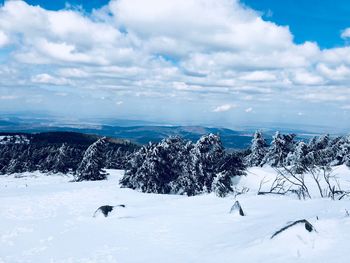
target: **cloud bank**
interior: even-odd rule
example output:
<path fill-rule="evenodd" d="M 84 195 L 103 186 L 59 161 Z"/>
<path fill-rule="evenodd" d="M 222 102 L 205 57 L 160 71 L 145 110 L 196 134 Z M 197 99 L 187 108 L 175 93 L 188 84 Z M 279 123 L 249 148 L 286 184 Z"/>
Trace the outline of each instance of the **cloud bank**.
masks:
<path fill-rule="evenodd" d="M 310 42 L 295 44 L 290 29 L 262 19 L 261 14 L 243 5 L 238 1 L 224 0 L 113 0 L 105 6 L 90 13 L 75 9 L 51 11 L 19 1 L 7 1 L 0 8 L 0 54 L 1 58 L 0 81 L 2 97 L 12 96 L 21 99 L 18 107 L 36 102 L 42 103 L 39 107 L 50 108 L 50 101 L 59 100 L 55 94 L 65 92 L 85 109 L 89 109 L 91 104 L 100 105 L 95 108 L 103 115 L 107 113 L 155 116 L 160 108 L 173 118 L 185 115 L 195 119 L 214 107 L 214 112 L 228 111 L 234 105 L 241 105 L 242 113 L 252 111 L 269 112 L 281 105 L 290 105 L 286 112 L 292 111 L 293 105 L 308 103 L 327 103 L 343 111 L 345 102 L 350 99 L 348 84 L 350 79 L 350 46 L 321 50 L 316 43 Z M 339 37 L 346 39 L 350 36 L 349 29 L 345 29 Z M 117 112 L 111 112 L 117 101 L 123 101 Z M 6 111 L 8 104 L 0 108 Z M 224 101 L 233 101 L 232 106 Z"/>

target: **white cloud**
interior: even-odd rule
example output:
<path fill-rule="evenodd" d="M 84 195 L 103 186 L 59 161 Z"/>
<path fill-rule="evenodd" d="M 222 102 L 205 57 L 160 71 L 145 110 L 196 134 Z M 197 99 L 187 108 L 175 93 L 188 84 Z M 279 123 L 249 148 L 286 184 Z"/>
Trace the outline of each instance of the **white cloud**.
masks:
<path fill-rule="evenodd" d="M 350 47 L 348 46 L 344 46 L 346 47 L 341 47 L 323 50 L 321 56 L 318 57 L 318 60 L 331 66 L 335 66 L 343 64 L 349 64 L 350 62 Z"/>
<path fill-rule="evenodd" d="M 247 108 L 246 107 L 245 112 L 248 113 L 253 112 L 253 108 L 251 107 Z"/>
<path fill-rule="evenodd" d="M 343 39 L 346 39 L 350 37 L 350 28 L 347 28 L 342 31 L 341 36 Z"/>
<path fill-rule="evenodd" d="M 62 92 L 58 92 L 54 93 L 57 97 L 58 96 L 64 97 L 68 96 L 68 93 Z"/>
<path fill-rule="evenodd" d="M 31 80 L 32 82 L 36 83 L 45 84 L 62 85 L 67 85 L 70 83 L 69 80 L 68 80 L 64 78 L 58 78 L 48 74 L 44 73 L 43 74 L 39 74 L 32 77 Z"/>
<path fill-rule="evenodd" d="M 38 41 L 37 46 L 40 51 L 45 55 L 57 60 L 67 62 L 76 62 L 87 63 L 91 62 L 91 58 L 87 55 L 83 53 L 77 51 L 76 47 L 74 45 L 65 43 L 66 42 L 58 43 L 50 42 L 45 39 Z"/>
<path fill-rule="evenodd" d="M 11 95 L 1 95 L 0 98 L 0 100 L 13 100 L 19 98 L 17 96 Z"/>
<path fill-rule="evenodd" d="M 173 85 L 176 90 L 187 91 L 194 91 L 198 90 L 197 91 L 202 89 L 202 87 L 198 85 L 188 85 L 187 83 L 181 82 L 177 82 L 177 81 L 173 83 Z"/>
<path fill-rule="evenodd" d="M 317 66 L 317 70 L 325 77 L 332 80 L 338 80 L 349 79 L 350 77 L 350 68 L 344 65 L 340 65 L 333 67 L 327 66 L 326 64 L 322 63 L 318 65 Z"/>
<path fill-rule="evenodd" d="M 276 80 L 276 78 L 275 74 L 269 72 L 261 71 L 253 71 L 253 72 L 245 74 L 239 78 L 242 80 L 251 81 L 255 82 L 256 81 L 272 81 Z"/>
<path fill-rule="evenodd" d="M 225 112 L 237 107 L 237 105 L 231 104 L 224 104 L 219 106 L 217 106 L 214 110 L 213 108 L 213 112 Z"/>
<path fill-rule="evenodd" d="M 345 105 L 340 107 L 342 108 L 340 109 L 346 110 L 350 110 L 350 105 Z"/>
<path fill-rule="evenodd" d="M 311 93 L 303 95 L 299 98 L 303 98 L 302 99 L 314 102 L 338 102 L 345 101 L 349 98 L 347 96 L 342 94 L 338 95 L 331 95 L 328 93 L 322 92 L 324 93 Z"/>
<path fill-rule="evenodd" d="M 294 83 L 304 85 L 321 85 L 325 82 L 324 81 L 322 77 L 312 73 L 305 71 L 298 71 L 294 73 L 294 80 L 293 78 Z"/>
<path fill-rule="evenodd" d="M 263 21 L 257 13 L 247 8 L 243 8 L 238 1 L 224 0 L 180 0 L 174 1 L 151 0 L 147 1 L 139 0 L 121 0 L 110 2 L 110 8 L 118 23 L 129 29 L 133 33 L 140 35 L 147 40 L 156 38 L 167 39 L 174 42 L 173 47 L 182 47 L 184 53 L 201 50 L 233 50 L 245 48 L 255 50 L 263 50 L 267 47 L 281 49 L 288 47 L 291 43 L 292 37 L 287 27 L 277 26 L 275 24 Z"/>
<path fill-rule="evenodd" d="M 72 78 L 84 78 L 89 77 L 89 74 L 83 70 L 78 68 L 62 68 L 58 70 L 58 74 L 63 77 Z"/>
<path fill-rule="evenodd" d="M 251 95 L 247 95 L 243 97 L 243 100 L 249 100 L 247 101 L 253 100 L 253 96 Z"/>
<path fill-rule="evenodd" d="M 8 45 L 9 40 L 7 36 L 6 36 L 4 32 L 0 31 L 0 49 L 3 45 L 4 47 L 7 43 Z"/>
<path fill-rule="evenodd" d="M 0 29 L 12 37 L 14 43 L 20 44 L 16 53 L 16 57 L 27 63 L 43 63 L 50 64 L 58 62 L 75 63 L 107 64 L 114 60 L 125 59 L 133 52 L 133 48 L 125 37 L 123 37 L 116 26 L 109 23 L 96 21 L 93 17 L 86 16 L 78 11 L 73 10 L 48 11 L 38 6 L 31 6 L 22 1 L 7 1 L 0 9 Z"/>

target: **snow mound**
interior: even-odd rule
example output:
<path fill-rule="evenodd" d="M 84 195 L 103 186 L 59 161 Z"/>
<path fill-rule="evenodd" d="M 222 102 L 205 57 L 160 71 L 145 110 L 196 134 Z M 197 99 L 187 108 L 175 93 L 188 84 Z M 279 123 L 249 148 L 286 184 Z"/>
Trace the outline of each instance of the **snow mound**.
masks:
<path fill-rule="evenodd" d="M 311 227 L 303 222 L 292 225 L 289 222 L 289 224 L 276 233 L 271 237 L 273 245 L 284 246 L 287 251 L 292 254 L 294 253 L 299 254 L 304 254 L 313 249 L 315 249 L 316 242 L 318 237 L 318 234 L 312 225 L 312 229 Z"/>

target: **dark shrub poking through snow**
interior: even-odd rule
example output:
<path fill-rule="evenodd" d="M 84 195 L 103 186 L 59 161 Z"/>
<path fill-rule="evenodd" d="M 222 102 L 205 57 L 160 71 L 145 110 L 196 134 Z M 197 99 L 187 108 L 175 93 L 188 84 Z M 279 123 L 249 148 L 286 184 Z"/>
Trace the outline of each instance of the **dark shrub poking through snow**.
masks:
<path fill-rule="evenodd" d="M 240 201 L 236 201 L 232 207 L 231 206 L 230 213 L 232 213 L 239 212 L 237 213 L 241 216 L 245 216 L 245 214 L 239 202 Z"/>
<path fill-rule="evenodd" d="M 103 217 L 107 217 L 108 216 L 110 212 L 112 212 L 115 207 L 121 207 L 125 208 L 125 205 L 123 204 L 115 206 L 106 205 L 99 207 L 94 213 L 93 217 L 96 217 L 98 213 L 101 213 L 105 216 Z"/>
<path fill-rule="evenodd" d="M 100 212 L 106 217 L 107 217 L 109 213 L 113 210 L 114 207 L 109 205 L 106 205 L 99 207 L 95 212 L 93 216 L 93 217 L 97 217 L 95 216 Z"/>
<path fill-rule="evenodd" d="M 276 232 L 271 236 L 271 240 L 272 239 L 283 232 L 290 228 L 295 226 L 299 224 L 304 224 L 305 228 L 308 232 L 316 231 L 314 227 L 310 222 L 305 219 L 301 219 L 303 220 L 298 220 L 293 222 L 282 228 Z"/>

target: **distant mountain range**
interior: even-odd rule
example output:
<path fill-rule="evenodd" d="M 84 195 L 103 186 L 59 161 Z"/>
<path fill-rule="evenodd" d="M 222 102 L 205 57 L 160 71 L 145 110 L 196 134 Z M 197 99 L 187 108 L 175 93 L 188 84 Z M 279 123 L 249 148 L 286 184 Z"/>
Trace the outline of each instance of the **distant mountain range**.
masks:
<path fill-rule="evenodd" d="M 249 146 L 255 129 L 251 127 L 238 131 L 225 128 L 218 128 L 198 126 L 178 126 L 164 125 L 153 123 L 140 121 L 116 120 L 104 120 L 97 122 L 100 120 L 90 120 L 85 122 L 72 120 L 53 120 L 49 118 L 42 117 L 38 118 L 22 118 L 15 116 L 7 116 L 0 119 L 0 132 L 14 132 L 33 133 L 66 131 L 112 137 L 113 138 L 126 139 L 138 144 L 146 144 L 151 141 L 157 142 L 169 136 L 173 136 L 177 135 L 189 140 L 194 141 L 198 140 L 202 135 L 210 133 L 219 134 L 226 149 L 243 149 Z M 290 130 L 280 129 L 281 132 L 290 132 L 298 134 L 300 139 L 306 139 L 318 134 L 314 133 L 309 133 L 299 130 Z M 277 129 L 266 130 L 264 132 L 267 141 L 270 142 L 272 136 Z"/>

